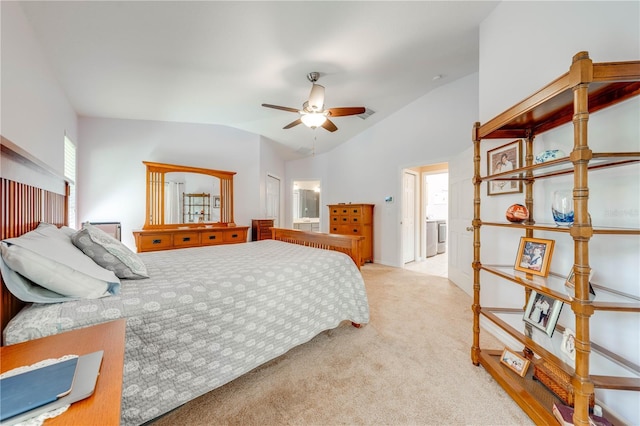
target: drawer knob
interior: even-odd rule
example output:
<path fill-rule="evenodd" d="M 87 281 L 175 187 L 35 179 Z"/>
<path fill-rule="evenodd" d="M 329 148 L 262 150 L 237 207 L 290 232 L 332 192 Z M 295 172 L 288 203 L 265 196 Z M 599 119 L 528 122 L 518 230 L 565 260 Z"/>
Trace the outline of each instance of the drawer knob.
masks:
<path fill-rule="evenodd" d="M 215 240 L 216 238 L 216 236 L 215 235 L 211 235 L 207 238 L 209 238 L 209 240 Z"/>
<path fill-rule="evenodd" d="M 154 239 L 152 242 L 152 244 L 161 244 L 162 240 L 160 239 Z"/>
<path fill-rule="evenodd" d="M 189 237 L 183 237 L 182 241 L 185 242 L 187 242 L 191 240 L 191 238 Z"/>
<path fill-rule="evenodd" d="M 232 234 L 232 238 L 238 238 L 238 234 Z"/>

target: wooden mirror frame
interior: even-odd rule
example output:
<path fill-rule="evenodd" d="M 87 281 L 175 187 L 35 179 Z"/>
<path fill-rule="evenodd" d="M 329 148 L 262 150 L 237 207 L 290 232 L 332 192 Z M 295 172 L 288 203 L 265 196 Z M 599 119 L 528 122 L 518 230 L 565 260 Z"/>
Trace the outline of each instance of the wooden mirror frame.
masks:
<path fill-rule="evenodd" d="M 165 204 L 164 200 L 165 174 L 173 172 L 192 173 L 209 175 L 220 179 L 220 222 L 216 222 L 223 226 L 234 223 L 233 212 L 233 176 L 237 173 L 203 168 L 176 165 L 143 161 L 146 167 L 146 206 L 145 221 L 143 229 L 161 229 L 191 227 L 203 227 L 202 223 L 193 224 L 191 223 L 165 224 Z"/>

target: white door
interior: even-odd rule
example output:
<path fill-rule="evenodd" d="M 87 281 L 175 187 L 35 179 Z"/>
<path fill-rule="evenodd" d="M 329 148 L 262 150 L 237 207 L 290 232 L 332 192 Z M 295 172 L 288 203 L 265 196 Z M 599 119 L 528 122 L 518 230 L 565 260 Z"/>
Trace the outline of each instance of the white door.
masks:
<path fill-rule="evenodd" d="M 469 294 L 473 295 L 473 271 L 472 267 L 473 255 L 473 233 L 471 229 L 473 217 L 473 145 L 452 160 L 449 164 L 449 230 L 448 249 L 449 253 L 448 262 L 448 269 L 449 279 L 455 283 Z"/>
<path fill-rule="evenodd" d="M 271 175 L 267 175 L 266 186 L 266 219 L 274 219 L 274 227 L 279 227 L 280 187 L 280 179 L 276 177 Z"/>
<path fill-rule="evenodd" d="M 416 256 L 415 241 L 416 243 L 416 229 L 415 225 L 416 209 L 416 198 L 417 174 L 410 171 L 405 171 L 403 181 L 403 190 L 402 227 L 403 249 L 403 263 L 407 263 L 415 260 Z"/>

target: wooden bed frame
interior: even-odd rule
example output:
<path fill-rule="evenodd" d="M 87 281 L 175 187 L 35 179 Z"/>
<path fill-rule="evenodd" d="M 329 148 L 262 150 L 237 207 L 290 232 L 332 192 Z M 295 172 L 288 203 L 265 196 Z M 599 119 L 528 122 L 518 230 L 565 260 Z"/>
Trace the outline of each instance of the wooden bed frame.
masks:
<path fill-rule="evenodd" d="M 38 181 L 47 183 L 35 185 L 17 182 L 0 176 L 0 215 L 1 221 L 0 240 L 16 237 L 35 229 L 41 221 L 59 226 L 68 225 L 68 212 L 67 198 L 68 186 L 64 178 L 52 173 L 47 166 L 30 156 L 7 140 L 2 138 L 0 146 L 2 150 L 2 157 L 8 158 L 35 175 Z M 346 236 L 302 231 L 290 229 L 272 228 L 272 235 L 274 239 L 291 243 L 343 252 L 350 256 L 359 268 L 362 264 L 360 246 L 363 237 Z M 22 308 L 25 304 L 8 291 L 0 275 L 0 344 L 4 346 L 3 332 L 7 324 Z M 63 188 L 63 194 L 43 188 L 52 183 Z"/>
<path fill-rule="evenodd" d="M 362 261 L 361 246 L 364 236 L 358 236 L 330 234 L 282 228 L 271 228 L 273 239 L 290 243 L 331 250 L 342 252 L 350 256 L 359 269 L 364 262 Z"/>

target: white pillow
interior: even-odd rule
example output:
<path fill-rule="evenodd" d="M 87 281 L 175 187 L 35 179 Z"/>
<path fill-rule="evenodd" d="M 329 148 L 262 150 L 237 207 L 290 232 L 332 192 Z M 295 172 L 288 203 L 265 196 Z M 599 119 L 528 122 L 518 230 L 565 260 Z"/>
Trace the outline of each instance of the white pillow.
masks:
<path fill-rule="evenodd" d="M 69 238 L 54 226 L 39 226 L 36 230 L 26 233 L 20 237 L 4 240 L 0 247 L 4 263 L 14 271 L 38 285 L 65 296 L 83 298 L 98 298 L 119 292 L 120 282 L 114 273 L 99 266 L 74 246 Z"/>
<path fill-rule="evenodd" d="M 127 247 L 118 240 L 100 229 L 88 223 L 84 223 L 82 229 L 71 236 L 72 243 L 100 266 L 115 273 L 117 277 L 125 279 L 140 279 L 149 277 L 146 267 L 140 258 Z"/>

